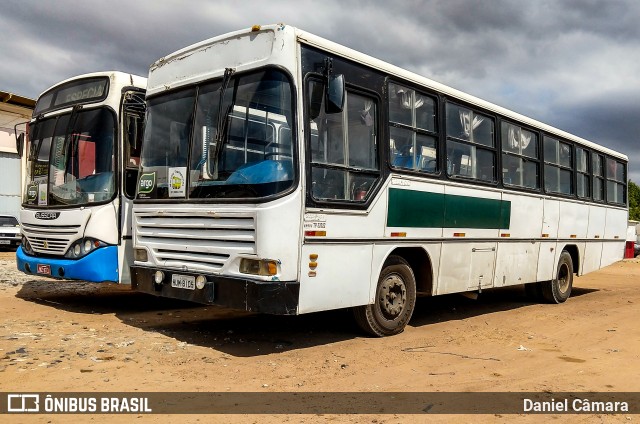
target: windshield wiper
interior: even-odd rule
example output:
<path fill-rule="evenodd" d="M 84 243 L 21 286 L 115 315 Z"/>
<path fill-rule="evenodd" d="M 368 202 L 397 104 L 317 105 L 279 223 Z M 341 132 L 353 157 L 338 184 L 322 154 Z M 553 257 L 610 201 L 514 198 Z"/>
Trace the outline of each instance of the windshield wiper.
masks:
<path fill-rule="evenodd" d="M 225 70 L 219 96 L 219 108 L 216 126 L 215 147 L 213 158 L 214 162 L 213 177 L 214 181 L 218 179 L 218 157 L 222 149 L 222 144 L 223 136 L 226 130 L 227 121 L 227 117 L 233 107 L 233 100 L 223 114 L 223 104 L 226 91 L 232 76 L 235 72 L 235 69 L 231 68 L 225 68 Z"/>
<path fill-rule="evenodd" d="M 68 201 L 60 196 L 59 196 L 52 192 L 54 191 L 50 191 L 49 195 L 51 200 L 54 201 L 59 202 L 57 203 L 63 205 L 67 205 L 74 204 L 70 202 L 74 199 L 68 199 Z M 49 202 L 49 206 L 53 206 L 53 202 Z"/>
<path fill-rule="evenodd" d="M 76 160 L 78 145 L 78 136 L 74 132 L 80 113 L 82 109 L 82 105 L 74 105 L 70 117 L 66 132 L 62 153 L 64 159 L 65 179 L 66 181 L 66 174 L 72 173 L 74 165 L 73 161 Z"/>

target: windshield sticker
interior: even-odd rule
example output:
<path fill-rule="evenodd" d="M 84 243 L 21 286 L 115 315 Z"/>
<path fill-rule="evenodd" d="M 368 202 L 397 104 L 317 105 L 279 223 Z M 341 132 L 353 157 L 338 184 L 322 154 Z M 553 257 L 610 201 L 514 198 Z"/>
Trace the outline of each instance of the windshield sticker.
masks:
<path fill-rule="evenodd" d="M 140 177 L 138 188 L 138 198 L 145 198 L 143 199 L 153 198 L 156 188 L 156 172 L 143 173 Z"/>
<path fill-rule="evenodd" d="M 27 188 L 27 203 L 28 203 L 32 204 L 36 202 L 38 195 L 38 185 L 36 184 L 30 184 Z"/>
<path fill-rule="evenodd" d="M 38 205 L 47 205 L 47 184 L 45 183 L 43 184 L 39 184 L 38 187 Z"/>
<path fill-rule="evenodd" d="M 35 177 L 41 176 L 45 176 L 45 178 L 48 174 L 48 164 L 49 163 L 45 162 L 38 161 L 34 163 L 33 176 L 34 174 L 34 180 L 36 179 Z"/>
<path fill-rule="evenodd" d="M 186 181 L 185 177 L 187 168 L 185 167 L 177 167 L 173 168 L 168 168 L 169 182 L 169 197 L 186 197 Z"/>

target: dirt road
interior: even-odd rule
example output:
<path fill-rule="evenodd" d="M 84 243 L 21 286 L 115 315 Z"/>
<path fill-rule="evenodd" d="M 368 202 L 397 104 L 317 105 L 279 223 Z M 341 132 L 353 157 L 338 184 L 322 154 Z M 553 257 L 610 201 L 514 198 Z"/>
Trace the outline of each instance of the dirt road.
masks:
<path fill-rule="evenodd" d="M 131 292 L 124 286 L 57 281 L 17 274 L 13 252 L 0 254 L 0 385 L 0 392 L 17 391 L 63 392 L 68 391 L 107 392 L 134 391 L 201 392 L 388 392 L 561 391 L 640 392 L 640 289 L 640 260 L 627 260 L 574 280 L 573 296 L 563 305 L 545 305 L 528 302 L 521 286 L 484 292 L 476 301 L 457 295 L 419 299 L 414 316 L 404 334 L 379 340 L 362 336 L 345 310 L 294 317 L 278 317 L 247 314 L 165 300 Z M 423 422 L 427 418 L 417 415 L 329 415 L 259 416 L 255 415 L 181 416 L 139 415 L 137 422 L 199 421 L 218 422 L 314 422 L 321 420 L 340 422 Z M 539 422 L 540 415 L 429 416 L 439 421 L 482 422 L 502 421 Z M 22 416 L 16 422 L 90 422 L 89 416 Z M 638 415 L 596 415 L 597 422 L 638 422 Z M 593 422 L 594 416 L 564 416 L 560 421 Z M 134 416 L 110 416 L 108 422 L 130 422 Z"/>

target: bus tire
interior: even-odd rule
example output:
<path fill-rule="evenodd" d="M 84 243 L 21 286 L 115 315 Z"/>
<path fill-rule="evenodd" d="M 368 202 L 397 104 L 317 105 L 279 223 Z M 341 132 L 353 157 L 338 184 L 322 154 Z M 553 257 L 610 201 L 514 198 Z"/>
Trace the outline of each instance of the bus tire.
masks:
<path fill-rule="evenodd" d="M 573 273 L 573 265 L 571 256 L 567 251 L 563 250 L 560 256 L 557 267 L 556 278 L 550 281 L 541 282 L 542 294 L 544 300 L 549 303 L 563 303 L 568 299 L 572 291 Z"/>
<path fill-rule="evenodd" d="M 402 332 L 410 319 L 414 310 L 416 299 L 416 281 L 412 270 L 405 260 L 397 256 L 390 256 L 384 266 L 378 280 L 375 299 L 373 304 L 355 307 L 353 311 L 356 322 L 361 329 L 374 336 L 380 337 L 398 334 Z"/>

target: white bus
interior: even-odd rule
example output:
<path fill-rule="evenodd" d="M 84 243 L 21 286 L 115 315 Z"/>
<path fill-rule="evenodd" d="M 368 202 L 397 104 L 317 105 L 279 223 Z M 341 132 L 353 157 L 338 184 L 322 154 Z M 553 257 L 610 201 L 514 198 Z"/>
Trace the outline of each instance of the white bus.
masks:
<path fill-rule="evenodd" d="M 149 294 L 272 314 L 297 314 L 352 307 L 357 323 L 366 331 L 379 337 L 401 332 L 412 315 L 417 295 L 433 296 L 525 284 L 530 295 L 553 304 L 565 301 L 571 293 L 573 274 L 581 275 L 622 259 L 627 218 L 627 156 L 290 26 L 272 25 L 238 31 L 198 43 L 161 59 L 150 67 L 147 96 L 147 124 L 143 143 L 138 194 L 134 204 L 134 264 L 131 275 L 133 288 Z M 276 128 L 287 133 L 277 137 Z"/>
<path fill-rule="evenodd" d="M 131 283 L 129 270 L 132 260 L 131 209 L 136 187 L 145 111 L 146 78 L 121 72 L 97 72 L 67 79 L 46 90 L 38 99 L 28 129 L 29 134 L 25 150 L 27 169 L 24 201 L 20 215 L 23 237 L 21 246 L 17 252 L 17 266 L 22 272 L 52 277 L 99 282 Z M 18 140 L 19 150 L 22 151 L 23 140 Z"/>

